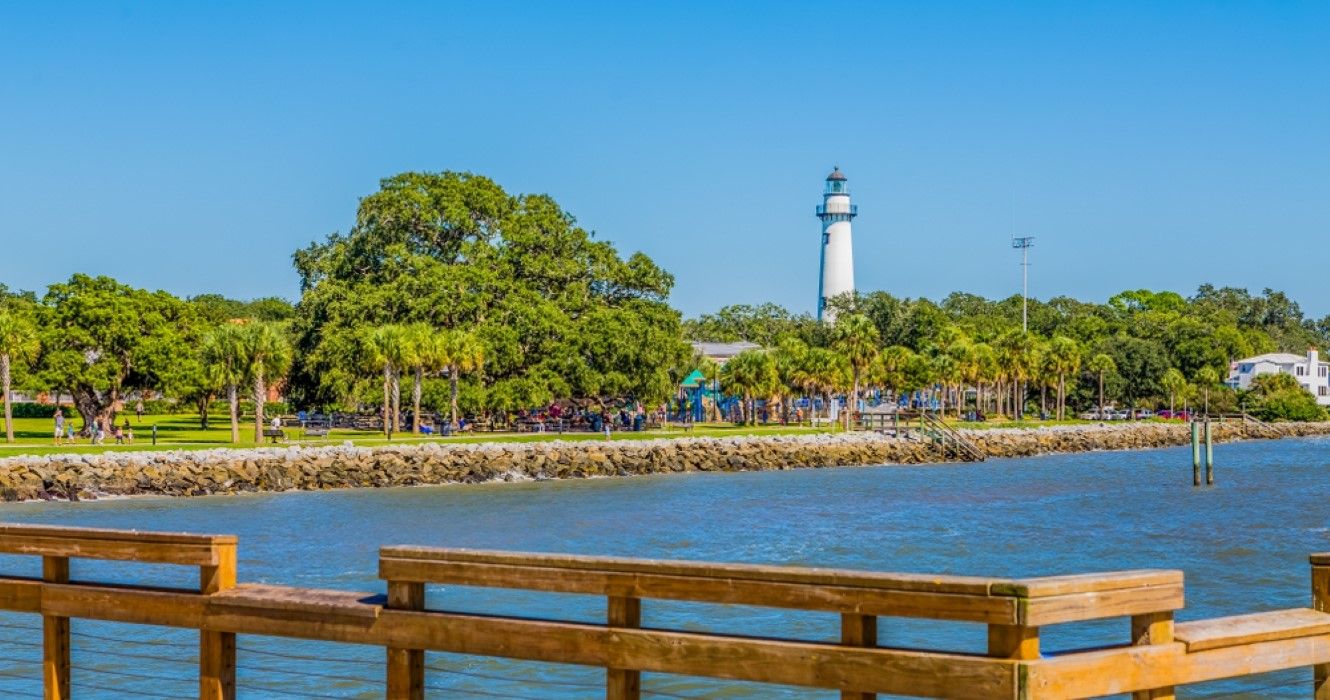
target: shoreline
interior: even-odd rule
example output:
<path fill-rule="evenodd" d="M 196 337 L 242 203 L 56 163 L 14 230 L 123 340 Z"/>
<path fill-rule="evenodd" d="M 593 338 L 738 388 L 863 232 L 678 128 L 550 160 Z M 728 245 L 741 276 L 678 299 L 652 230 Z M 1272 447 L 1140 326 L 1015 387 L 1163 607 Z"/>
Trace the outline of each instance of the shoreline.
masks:
<path fill-rule="evenodd" d="M 660 438 L 603 442 L 560 440 L 524 443 L 416 444 L 364 447 L 344 446 L 225 448 L 209 450 L 121 452 L 0 457 L 0 500 L 11 502 L 50 500 L 87 500 L 144 495 L 185 497 L 242 493 L 597 478 L 698 471 L 750 471 L 847 466 L 955 463 L 926 440 L 866 433 L 806 435 Z M 1135 423 L 959 430 L 960 434 L 991 459 L 1068 453 L 1163 448 L 1190 444 L 1190 430 L 1187 424 Z M 1278 436 L 1265 427 L 1234 422 L 1213 424 L 1214 442 L 1330 435 L 1330 422 L 1278 424 Z"/>

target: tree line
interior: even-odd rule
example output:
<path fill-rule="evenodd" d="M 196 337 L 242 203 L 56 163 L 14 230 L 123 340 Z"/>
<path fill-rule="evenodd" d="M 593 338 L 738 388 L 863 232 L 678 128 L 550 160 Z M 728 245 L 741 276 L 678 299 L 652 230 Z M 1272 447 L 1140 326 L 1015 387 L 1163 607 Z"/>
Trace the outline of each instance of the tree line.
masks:
<path fill-rule="evenodd" d="M 1047 301 L 1029 300 L 1029 332 L 1022 329 L 1021 297 L 993 300 L 957 292 L 940 301 L 899 298 L 884 292 L 845 295 L 829 302 L 839 319 L 835 325 L 820 324 L 808 314 L 796 314 L 775 305 L 731 306 L 684 322 L 684 333 L 692 340 L 756 342 L 764 348 L 735 357 L 721 370 L 737 393 L 783 401 L 783 396 L 847 394 L 854 402 L 866 386 L 889 400 L 923 392 L 944 410 L 1013 416 L 1035 412 L 1062 419 L 1072 410 L 1101 409 L 1108 403 L 1129 409 L 1192 406 L 1212 412 L 1245 410 L 1271 418 L 1316 419 L 1324 415 L 1313 396 L 1288 379 L 1262 379 L 1248 392 L 1236 392 L 1223 383 L 1234 360 L 1268 352 L 1304 353 L 1330 344 L 1330 316 L 1317 321 L 1305 318 L 1298 305 L 1282 293 L 1267 289 L 1257 296 L 1243 289 L 1202 285 L 1193 296 L 1146 290 L 1127 290 L 1098 305 L 1061 296 Z"/>
<path fill-rule="evenodd" d="M 622 257 L 609 242 L 597 239 L 547 195 L 509 194 L 487 177 L 458 172 L 412 173 L 385 178 L 378 191 L 361 200 L 353 227 L 293 253 L 302 289 L 297 304 L 271 298 L 244 302 L 212 294 L 183 299 L 164 292 L 139 289 L 107 277 L 75 275 L 40 294 L 0 288 L 0 374 L 5 388 L 6 426 L 12 432 L 8 401 L 11 387 L 70 396 L 85 424 L 113 421 L 129 396 L 148 390 L 194 406 L 206 425 L 210 405 L 223 396 L 231 416 L 233 438 L 238 440 L 241 402 L 251 403 L 256 441 L 264 425 L 264 394 L 276 383 L 291 404 L 313 411 L 358 411 L 377 406 L 387 431 L 403 429 L 402 384 L 410 386 L 412 429 L 428 408 L 456 423 L 460 415 L 501 414 L 570 397 L 630 397 L 656 403 L 670 396 L 692 358 L 677 312 L 666 301 L 675 280 L 643 253 Z"/>
<path fill-rule="evenodd" d="M 0 367 L 7 431 L 12 440 L 11 388 L 68 396 L 86 424 L 113 421 L 129 397 L 149 391 L 195 409 L 206 427 L 214 403 L 225 405 L 234 441 L 241 439 L 241 414 L 252 413 L 255 440 L 261 437 L 269 388 L 277 385 L 290 403 L 309 411 L 363 411 L 382 415 L 384 431 L 418 430 L 425 411 L 446 415 L 453 425 L 464 415 L 502 415 L 570 398 L 600 401 L 629 398 L 652 405 L 678 395 L 680 382 L 697 368 L 743 400 L 745 420 L 753 420 L 758 400 L 776 400 L 788 411 L 795 396 L 898 398 L 924 392 L 948 411 L 1017 415 L 1032 409 L 1055 416 L 1106 403 L 1129 407 L 1205 403 L 1214 411 L 1243 407 L 1288 417 L 1319 417 L 1319 407 L 1281 381 L 1264 381 L 1250 394 L 1238 395 L 1220 383 L 1233 359 L 1276 350 L 1301 353 L 1330 342 L 1330 316 L 1315 322 L 1281 292 L 1203 286 L 1192 296 L 1142 290 L 1122 292 L 1101 305 L 1064 297 L 1029 301 L 1029 333 L 1020 330 L 1021 298 L 994 300 L 957 292 L 938 302 L 877 292 L 847 295 L 829 302 L 841 321 L 831 326 L 774 305 L 731 306 L 687 320 L 667 302 L 675 279 L 641 252 L 626 256 L 582 227 L 547 194 L 510 194 L 487 177 L 461 172 L 409 172 L 389 177 L 359 203 L 353 227 L 311 243 L 292 255 L 302 294 L 296 303 L 274 298 L 240 301 L 212 293 L 188 298 L 138 288 L 110 278 L 77 274 L 38 293 L 0 288 Z M 722 368 L 694 356 L 688 341 L 753 341 L 764 349 L 736 357 Z"/>

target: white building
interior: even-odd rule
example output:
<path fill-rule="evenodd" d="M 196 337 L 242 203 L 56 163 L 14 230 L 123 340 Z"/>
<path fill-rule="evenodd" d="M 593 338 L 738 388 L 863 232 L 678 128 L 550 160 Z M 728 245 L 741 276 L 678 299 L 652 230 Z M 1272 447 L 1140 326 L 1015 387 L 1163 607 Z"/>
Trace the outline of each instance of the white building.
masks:
<path fill-rule="evenodd" d="M 857 214 L 857 207 L 851 204 L 846 176 L 837 167 L 826 179 L 823 204 L 817 207 L 816 214 L 822 223 L 821 258 L 818 305 L 818 320 L 834 323 L 834 312 L 826 308 L 827 300 L 841 294 L 854 291 L 854 276 L 851 229 L 851 221 Z"/>
<path fill-rule="evenodd" d="M 743 341 L 738 342 L 693 342 L 692 345 L 695 355 L 706 357 L 723 366 L 726 362 L 742 352 L 760 348 L 759 344 Z"/>
<path fill-rule="evenodd" d="M 1226 383 L 1234 389 L 1248 389 L 1254 378 L 1262 375 L 1284 373 L 1294 377 L 1298 383 L 1314 395 L 1319 405 L 1330 406 L 1330 363 L 1320 361 L 1317 349 L 1311 347 L 1305 356 L 1289 353 L 1269 353 L 1240 360 L 1231 364 L 1230 374 Z"/>

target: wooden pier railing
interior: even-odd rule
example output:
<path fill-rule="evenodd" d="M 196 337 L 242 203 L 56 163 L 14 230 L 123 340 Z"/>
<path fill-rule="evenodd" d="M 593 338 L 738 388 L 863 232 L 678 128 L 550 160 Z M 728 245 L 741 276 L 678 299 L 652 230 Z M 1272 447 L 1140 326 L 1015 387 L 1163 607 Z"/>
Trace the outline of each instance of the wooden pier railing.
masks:
<path fill-rule="evenodd" d="M 1175 624 L 1173 615 L 1184 606 L 1183 575 L 1178 571 L 1151 570 L 1015 579 L 880 573 L 829 569 L 665 561 L 394 546 L 382 548 L 378 567 L 387 595 L 236 583 L 236 537 L 0 525 L 0 553 L 41 556 L 41 579 L 0 576 L 0 610 L 42 616 L 42 689 L 47 700 L 70 699 L 70 620 L 88 619 L 199 630 L 199 698 L 222 700 L 236 696 L 236 635 L 263 635 L 382 647 L 386 650 L 383 684 L 388 698 L 408 700 L 425 697 L 428 650 L 605 668 L 605 697 L 615 700 L 639 698 L 641 672 L 666 673 L 838 690 L 842 698 L 871 699 L 876 693 L 955 698 L 1080 698 L 1130 692 L 1137 698 L 1172 698 L 1174 686 L 1308 666 L 1307 694 L 1330 699 L 1330 555 L 1312 555 L 1313 607 Z M 717 632 L 691 632 L 643 627 L 642 605 L 650 599 L 748 605 L 823 612 L 840 616 L 841 637 L 829 640 L 772 639 Z M 424 594 L 429 583 L 603 596 L 606 612 L 604 624 L 431 610 Z M 984 653 L 878 647 L 878 620 L 886 616 L 986 624 L 989 642 Z M 187 590 L 70 580 L 70 558 L 105 559 L 199 567 L 200 586 Z M 1124 617 L 1122 643 L 1094 650 L 1054 652 L 1041 648 L 1041 627 Z"/>

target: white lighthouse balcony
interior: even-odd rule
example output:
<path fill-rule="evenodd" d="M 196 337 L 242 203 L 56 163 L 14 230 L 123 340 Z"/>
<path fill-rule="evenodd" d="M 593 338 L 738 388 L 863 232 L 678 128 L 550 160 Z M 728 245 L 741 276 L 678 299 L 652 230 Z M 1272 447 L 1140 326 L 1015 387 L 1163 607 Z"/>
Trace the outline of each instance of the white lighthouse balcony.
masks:
<path fill-rule="evenodd" d="M 857 216 L 857 205 L 852 205 L 834 204 L 829 206 L 824 204 L 816 206 L 816 216 L 825 221 L 848 221 Z"/>

